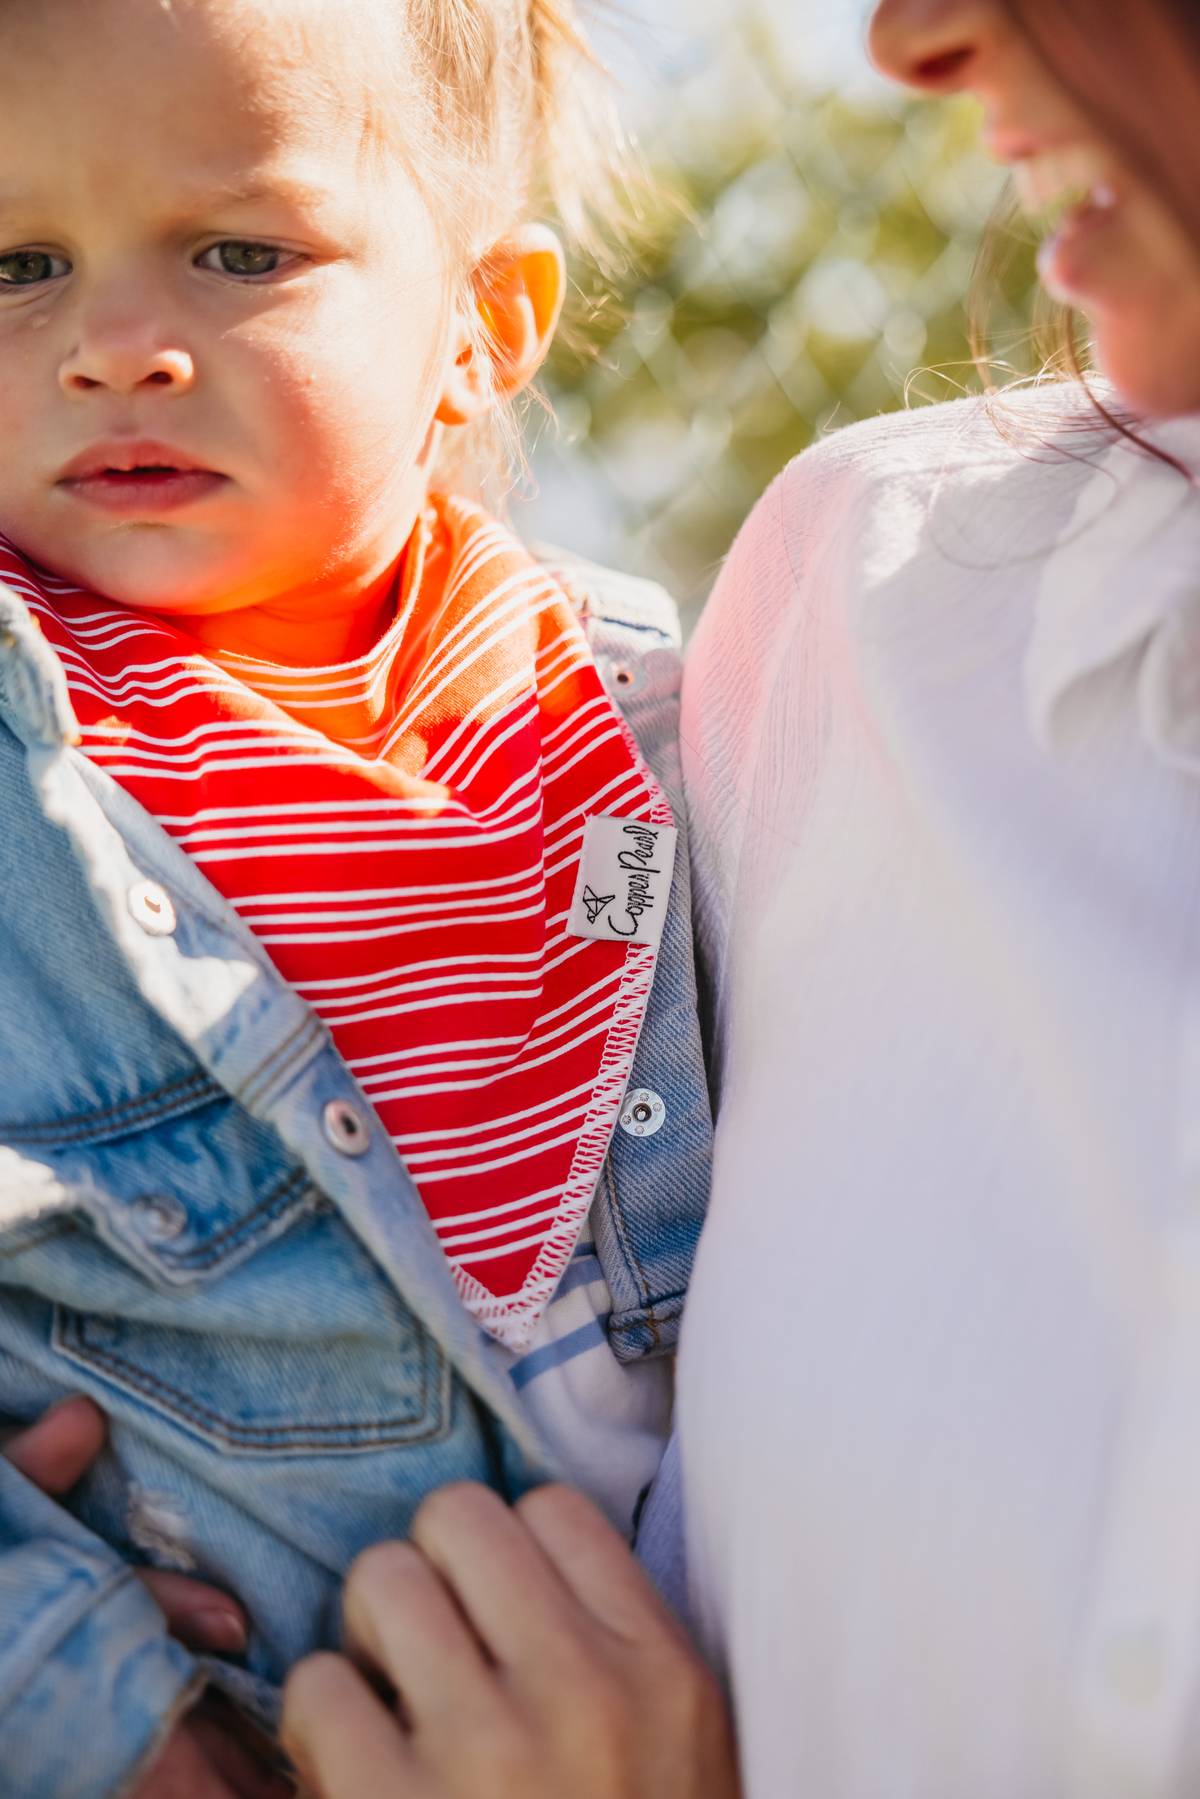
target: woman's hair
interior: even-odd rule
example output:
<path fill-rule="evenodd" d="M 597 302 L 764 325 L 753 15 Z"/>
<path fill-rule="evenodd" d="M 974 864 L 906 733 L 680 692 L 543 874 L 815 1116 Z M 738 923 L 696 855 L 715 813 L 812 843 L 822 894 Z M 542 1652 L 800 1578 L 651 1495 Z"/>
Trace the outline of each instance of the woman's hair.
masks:
<path fill-rule="evenodd" d="M 1051 74 L 1117 149 L 1126 164 L 1162 196 L 1200 251 L 1200 0 L 1002 0 L 1007 10 Z M 1018 206 L 1006 200 L 998 210 L 977 264 L 970 310 L 972 341 L 976 362 L 985 372 L 995 366 L 989 318 L 991 300 L 1001 287 L 1013 240 L 1020 237 Z M 1043 293 L 1035 304 L 1033 343 L 1044 372 L 1083 376 L 1081 320 L 1067 308 L 1047 302 Z"/>
<path fill-rule="evenodd" d="M 1164 197 L 1200 249 L 1200 0 L 1005 0 L 1006 7 L 1054 76 L 1118 149 L 1126 163 Z"/>
<path fill-rule="evenodd" d="M 1057 82 L 1118 150 L 1123 161 L 1165 200 L 1200 251 L 1200 0 L 1003 0 L 1004 6 Z M 1137 419 L 1118 400 L 1108 401 L 1089 378 L 1085 325 L 1078 312 L 1050 300 L 1040 286 L 1035 293 L 1031 336 L 1036 379 L 1071 377 L 1087 391 L 1088 407 L 1071 410 L 1059 423 L 1066 438 L 1076 428 L 1089 435 L 1098 422 L 1156 459 L 1171 464 L 1190 481 L 1191 473 L 1168 453 L 1139 436 Z M 968 306 L 969 333 L 975 366 L 994 397 L 1021 374 L 997 352 L 992 325 L 993 306 L 1006 287 L 1014 246 L 1021 242 L 1020 207 L 1008 198 L 998 208 L 977 259 Z M 1008 426 L 997 412 L 996 425 L 1007 434 Z"/>

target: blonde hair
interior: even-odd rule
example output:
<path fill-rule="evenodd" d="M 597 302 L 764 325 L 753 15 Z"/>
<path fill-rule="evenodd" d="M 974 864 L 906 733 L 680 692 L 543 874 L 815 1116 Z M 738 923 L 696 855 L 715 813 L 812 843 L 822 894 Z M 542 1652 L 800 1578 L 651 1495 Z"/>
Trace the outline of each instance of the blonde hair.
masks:
<path fill-rule="evenodd" d="M 592 249 L 611 224 L 625 149 L 608 85 L 571 0 L 407 0 L 407 42 L 423 63 L 423 99 L 435 134 L 440 188 L 447 174 L 460 212 L 453 224 L 471 261 L 528 212 L 549 210 L 572 245 Z"/>
<path fill-rule="evenodd" d="M 620 126 L 613 90 L 591 46 L 573 0 L 406 0 L 406 46 L 416 59 L 417 100 L 433 138 L 414 173 L 431 195 L 439 224 L 448 236 L 458 278 L 466 286 L 486 273 L 488 249 L 530 217 L 544 218 L 558 229 L 568 253 L 611 279 L 624 264 L 635 229 L 636 158 Z M 518 416 L 510 405 L 499 404 L 482 426 L 454 432 L 436 472 L 439 480 L 498 499 L 495 476 L 510 486 L 523 464 Z"/>

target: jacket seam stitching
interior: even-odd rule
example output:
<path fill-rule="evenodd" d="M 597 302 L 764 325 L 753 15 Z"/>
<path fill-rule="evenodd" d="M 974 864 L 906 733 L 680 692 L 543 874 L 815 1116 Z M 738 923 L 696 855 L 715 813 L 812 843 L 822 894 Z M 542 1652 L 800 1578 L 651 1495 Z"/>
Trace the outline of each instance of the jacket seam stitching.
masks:
<path fill-rule="evenodd" d="M 76 1114 L 58 1123 L 26 1126 L 0 1123 L 5 1141 L 12 1145 L 47 1145 L 85 1140 L 90 1136 L 111 1134 L 114 1128 L 123 1125 L 139 1125 L 162 1115 L 177 1105 L 226 1097 L 224 1091 L 201 1069 L 190 1075 L 165 1084 L 146 1093 L 85 1114 Z"/>
<path fill-rule="evenodd" d="M 162 1260 L 166 1265 L 193 1268 L 201 1268 L 221 1258 L 223 1253 L 254 1232 L 255 1228 L 275 1215 L 285 1213 L 291 1201 L 304 1199 L 307 1189 L 317 1198 L 317 1190 L 313 1188 L 306 1171 L 298 1170 L 288 1175 L 255 1204 L 250 1211 L 195 1248 L 178 1254 L 163 1254 Z"/>
<path fill-rule="evenodd" d="M 639 1337 L 648 1328 L 652 1347 L 661 1344 L 663 1329 L 673 1323 L 681 1313 L 686 1296 L 686 1291 L 678 1291 L 655 1301 L 639 1311 L 631 1308 L 628 1312 L 612 1314 L 610 1320 L 610 1333 L 627 1339 Z"/>
<path fill-rule="evenodd" d="M 605 1163 L 605 1178 L 608 1195 L 610 1216 L 627 1266 L 637 1285 L 642 1306 L 648 1308 L 648 1318 L 652 1320 L 652 1306 L 650 1281 L 630 1238 L 624 1217 L 611 1157 Z"/>
<path fill-rule="evenodd" d="M 658 1296 L 654 1302 L 655 1307 L 662 1308 L 685 1301 L 687 1291 L 687 1287 L 676 1289 L 669 1293 Z M 620 1328 L 630 1321 L 640 1318 L 640 1313 L 631 1308 L 625 1311 L 616 1311 L 611 1315 L 614 1326 Z"/>
<path fill-rule="evenodd" d="M 273 1086 L 277 1086 L 292 1072 L 312 1043 L 319 1041 L 324 1032 L 324 1027 L 316 1014 L 310 1013 L 301 1019 L 293 1030 L 267 1061 L 256 1068 L 242 1086 L 237 1096 L 243 1106 L 252 1112 L 256 1101 L 260 1103 Z"/>
<path fill-rule="evenodd" d="M 267 1446 L 280 1442 L 297 1447 L 323 1447 L 336 1437 L 361 1437 L 363 1433 L 395 1433 L 382 1441 L 401 1444 L 421 1442 L 439 1433 L 443 1422 L 437 1408 L 429 1409 L 430 1371 L 427 1356 L 423 1355 L 417 1412 L 410 1420 L 394 1417 L 384 1420 L 324 1425 L 317 1424 L 240 1427 L 119 1355 L 83 1344 L 82 1339 L 71 1345 L 71 1353 L 129 1383 L 135 1390 L 169 1405 L 178 1416 L 207 1430 L 219 1440 L 236 1447 Z"/>

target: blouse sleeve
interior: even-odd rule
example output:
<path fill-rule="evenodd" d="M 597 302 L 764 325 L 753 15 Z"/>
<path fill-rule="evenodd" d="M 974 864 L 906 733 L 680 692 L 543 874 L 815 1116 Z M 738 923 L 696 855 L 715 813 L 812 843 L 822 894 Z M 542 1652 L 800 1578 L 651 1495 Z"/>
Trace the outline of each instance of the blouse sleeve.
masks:
<path fill-rule="evenodd" d="M 756 881 L 772 851 L 774 828 L 760 829 L 765 786 L 786 773 L 789 804 L 802 809 L 817 780 L 837 659 L 829 634 L 837 612 L 831 601 L 839 589 L 838 546 L 853 536 L 858 494 L 842 448 L 849 431 L 806 452 L 786 468 L 755 506 L 732 547 L 694 636 L 685 667 L 681 722 L 682 756 L 692 850 L 696 932 L 716 1098 L 720 1091 L 725 1029 L 725 999 L 738 893 L 748 858 L 754 860 Z"/>

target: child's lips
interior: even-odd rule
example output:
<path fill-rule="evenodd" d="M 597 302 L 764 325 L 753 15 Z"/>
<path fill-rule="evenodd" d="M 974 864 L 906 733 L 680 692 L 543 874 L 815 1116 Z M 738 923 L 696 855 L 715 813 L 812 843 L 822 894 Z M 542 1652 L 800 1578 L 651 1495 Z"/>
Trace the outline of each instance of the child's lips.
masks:
<path fill-rule="evenodd" d="M 84 502 L 111 512 L 154 514 L 171 511 L 203 499 L 225 484 L 226 477 L 209 470 L 148 466 L 130 470 L 104 469 L 93 474 L 65 479 L 58 484 L 62 489 Z"/>
<path fill-rule="evenodd" d="M 125 513 L 158 514 L 197 502 L 225 483 L 226 477 L 171 446 L 152 440 L 117 439 L 96 444 L 67 464 L 59 478 L 58 487 L 72 496 L 104 510 Z"/>

